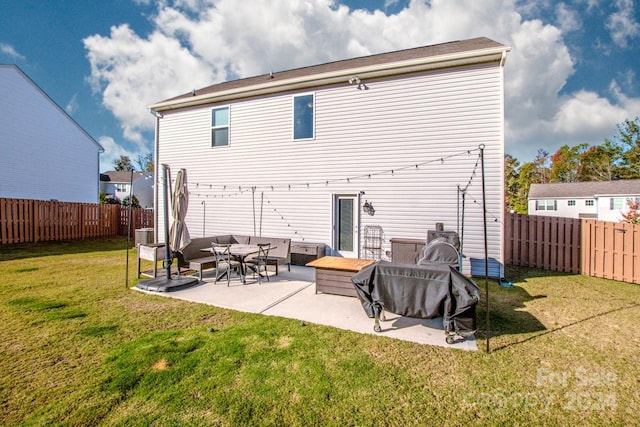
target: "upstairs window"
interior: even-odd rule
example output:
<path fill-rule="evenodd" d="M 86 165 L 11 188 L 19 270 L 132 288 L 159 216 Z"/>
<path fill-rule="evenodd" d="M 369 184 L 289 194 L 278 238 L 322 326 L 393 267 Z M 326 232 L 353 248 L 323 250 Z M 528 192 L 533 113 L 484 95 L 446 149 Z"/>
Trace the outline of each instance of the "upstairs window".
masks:
<path fill-rule="evenodd" d="M 314 94 L 306 94 L 304 95 L 294 96 L 293 101 L 293 132 L 294 140 L 303 139 L 310 139 L 314 138 L 314 110 L 315 98 Z"/>
<path fill-rule="evenodd" d="M 585 206 L 594 206 L 594 200 L 592 199 L 588 199 L 590 200 L 585 200 Z"/>
<path fill-rule="evenodd" d="M 223 146 L 229 145 L 229 107 L 218 108 L 212 109 L 211 123 L 212 131 L 212 138 L 211 143 L 212 147 Z"/>
<path fill-rule="evenodd" d="M 576 205 L 576 201 L 574 200 L 568 200 L 567 204 L 569 205 L 567 206 L 574 206 Z"/>

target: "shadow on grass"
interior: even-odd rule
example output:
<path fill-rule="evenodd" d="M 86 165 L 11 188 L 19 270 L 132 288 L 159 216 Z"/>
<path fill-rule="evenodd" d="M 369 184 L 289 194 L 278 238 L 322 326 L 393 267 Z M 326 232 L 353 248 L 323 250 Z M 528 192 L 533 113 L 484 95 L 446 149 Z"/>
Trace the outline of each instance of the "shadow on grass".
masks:
<path fill-rule="evenodd" d="M 48 300 L 31 297 L 24 297 L 11 300 L 7 303 L 8 305 L 22 309 L 25 313 L 40 313 L 41 317 L 41 321 L 64 320 L 86 317 L 87 314 L 83 311 L 74 307 L 70 307 L 67 301 Z"/>
<path fill-rule="evenodd" d="M 522 282 L 527 282 L 527 279 L 543 277 L 555 277 L 572 276 L 577 274 L 573 273 L 561 272 L 531 268 L 527 267 L 513 266 L 510 265 L 505 267 L 505 275 L 507 280 L 513 283 Z"/>
<path fill-rule="evenodd" d="M 495 280 L 489 280 L 489 298 L 490 330 L 492 337 L 503 335 L 525 334 L 529 334 L 534 332 L 545 331 L 546 327 L 534 316 L 528 312 L 522 309 L 526 307 L 527 302 L 542 298 L 546 298 L 546 295 L 530 295 L 524 288 L 517 286 L 510 288 L 501 287 Z M 484 279 L 476 282 L 480 287 L 482 292 L 481 299 L 477 307 L 478 333 L 478 338 L 483 340 L 486 336 L 486 299 Z"/>
<path fill-rule="evenodd" d="M 63 255 L 96 252 L 113 251 L 124 251 L 126 247 L 127 237 L 112 237 L 108 238 L 95 238 L 79 240 L 69 240 L 48 242 L 28 243 L 23 243 L 7 245 L 0 245 L 0 261 L 7 261 L 55 255 Z M 130 242 L 130 247 L 133 247 L 133 238 Z M 30 271 L 26 269 L 23 271 Z"/>
<path fill-rule="evenodd" d="M 562 330 L 582 323 L 587 321 L 608 315 L 617 312 L 640 306 L 640 303 L 634 303 L 622 307 L 618 307 L 604 312 L 595 314 L 573 322 L 551 329 L 546 330 L 543 332 L 526 338 L 518 341 L 502 345 L 491 350 L 496 351 L 505 349 L 511 347 L 515 345 L 522 344 L 546 335 L 554 333 Z"/>

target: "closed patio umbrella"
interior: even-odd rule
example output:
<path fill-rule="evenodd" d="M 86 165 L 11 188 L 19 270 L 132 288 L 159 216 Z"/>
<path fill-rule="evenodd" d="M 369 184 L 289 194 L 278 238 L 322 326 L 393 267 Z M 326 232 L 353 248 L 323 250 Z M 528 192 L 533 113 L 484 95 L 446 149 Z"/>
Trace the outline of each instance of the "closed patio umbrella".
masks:
<path fill-rule="evenodd" d="M 191 241 L 185 221 L 189 201 L 187 181 L 186 169 L 180 169 L 177 174 L 171 201 L 171 205 L 173 221 L 170 230 L 170 246 L 173 252 L 179 251 L 185 247 Z"/>
<path fill-rule="evenodd" d="M 169 195 L 168 184 L 170 181 L 170 171 L 168 165 L 162 164 L 164 207 L 164 219 L 165 243 L 165 258 L 164 265 L 166 272 L 166 277 L 157 277 L 141 281 L 137 285 L 138 288 L 151 291 L 166 292 L 177 290 L 194 285 L 198 283 L 198 279 L 194 277 L 184 276 L 171 276 L 171 266 L 174 253 L 180 250 L 190 242 L 188 231 L 184 220 L 186 216 L 188 204 L 188 190 L 185 169 L 180 169 L 176 177 L 176 182 L 175 191 L 171 193 L 171 206 L 173 221 L 169 230 L 168 211 Z"/>

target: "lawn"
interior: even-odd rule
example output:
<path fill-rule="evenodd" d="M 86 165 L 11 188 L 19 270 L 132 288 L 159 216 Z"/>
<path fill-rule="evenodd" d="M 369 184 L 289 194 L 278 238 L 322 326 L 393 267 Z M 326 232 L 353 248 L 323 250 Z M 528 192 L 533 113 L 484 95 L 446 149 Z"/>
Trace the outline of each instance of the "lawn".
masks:
<path fill-rule="evenodd" d="M 3 328 L 0 343 L 0 425 L 8 425 L 370 425 L 635 425 L 640 411 L 640 286 L 576 275 L 565 275 L 537 270 L 508 269 L 508 276 L 516 288 L 505 289 L 490 281 L 491 354 L 486 354 L 482 332 L 478 340 L 481 351 L 473 352 L 416 344 L 372 335 L 365 335 L 288 319 L 236 312 L 137 292 L 125 286 L 125 242 L 124 238 L 0 246 L 0 320 Z M 130 251 L 130 286 L 134 285 L 135 251 Z M 478 314 L 479 328 L 484 329 L 484 299 Z M 484 279 L 477 282 L 484 290 Z"/>

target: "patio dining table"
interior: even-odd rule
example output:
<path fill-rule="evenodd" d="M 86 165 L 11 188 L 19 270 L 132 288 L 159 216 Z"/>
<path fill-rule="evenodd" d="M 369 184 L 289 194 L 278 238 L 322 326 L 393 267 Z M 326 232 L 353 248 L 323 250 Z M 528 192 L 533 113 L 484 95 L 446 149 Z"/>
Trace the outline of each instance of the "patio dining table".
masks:
<path fill-rule="evenodd" d="M 248 256 L 259 252 L 260 249 L 258 245 L 248 244 L 229 244 L 229 254 L 238 260 L 240 264 L 240 274 L 242 283 L 246 285 L 246 270 L 245 261 Z M 213 248 L 202 248 L 201 251 L 213 253 Z M 271 246 L 272 250 L 275 246 Z"/>

